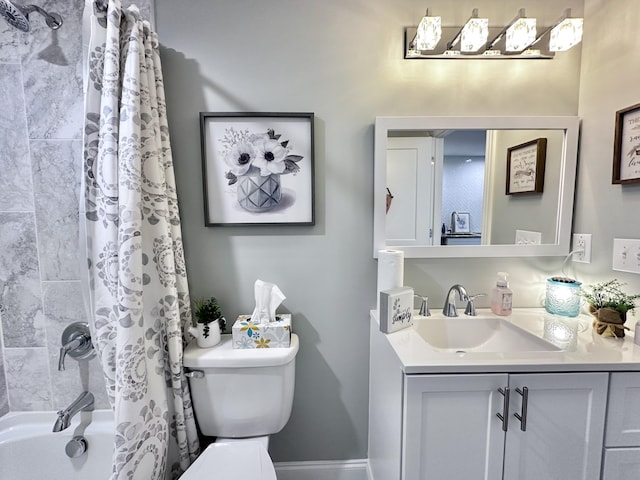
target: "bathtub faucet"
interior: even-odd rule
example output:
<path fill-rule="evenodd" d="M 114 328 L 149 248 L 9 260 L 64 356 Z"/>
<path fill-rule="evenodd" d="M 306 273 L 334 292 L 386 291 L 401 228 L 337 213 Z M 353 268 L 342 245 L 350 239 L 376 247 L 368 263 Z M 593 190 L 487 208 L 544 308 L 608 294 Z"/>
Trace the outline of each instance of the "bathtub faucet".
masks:
<path fill-rule="evenodd" d="M 78 412 L 91 410 L 94 404 L 94 395 L 87 391 L 84 391 L 71 405 L 64 410 L 61 410 L 57 412 L 58 417 L 53 427 L 53 432 L 59 432 L 69 427 L 70 421 Z"/>

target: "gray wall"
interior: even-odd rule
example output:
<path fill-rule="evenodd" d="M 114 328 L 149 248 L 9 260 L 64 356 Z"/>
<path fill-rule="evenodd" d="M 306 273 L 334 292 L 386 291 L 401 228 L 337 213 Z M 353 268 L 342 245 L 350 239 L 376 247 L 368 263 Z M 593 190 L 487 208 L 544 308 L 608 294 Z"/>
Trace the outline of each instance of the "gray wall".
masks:
<path fill-rule="evenodd" d="M 575 233 L 593 233 L 593 261 L 591 265 L 574 264 L 578 277 L 588 282 L 616 277 L 627 283 L 629 291 L 640 292 L 640 276 L 611 271 L 613 238 L 640 238 L 640 184 L 620 186 L 611 184 L 615 119 L 615 111 L 640 103 L 640 66 L 637 61 L 640 43 L 637 27 L 640 21 L 640 11 L 636 0 L 610 2 L 603 0 L 586 0 L 585 5 L 585 37 L 581 76 L 579 115 L 582 119 L 580 149 L 580 158 L 574 226 Z M 640 319 L 637 311 L 634 321 Z"/>
<path fill-rule="evenodd" d="M 542 244 L 555 243 L 557 232 L 558 207 L 561 159 L 563 152 L 564 135 L 562 131 L 532 131 L 503 131 L 495 132 L 494 152 L 493 187 L 490 203 L 493 214 L 492 219 L 490 244 L 514 244 L 516 229 L 541 232 Z M 543 192 L 520 195 L 505 195 L 507 164 L 507 149 L 539 138 L 547 138 Z"/>
<path fill-rule="evenodd" d="M 200 0 L 179 3 L 167 0 L 156 1 L 156 17 L 161 43 L 169 115 L 191 291 L 193 295 L 218 295 L 229 319 L 253 309 L 253 282 L 258 278 L 278 283 L 287 297 L 283 307 L 293 314 L 293 326 L 301 339 L 293 414 L 285 430 L 272 438 L 271 451 L 277 461 L 366 458 L 368 383 L 368 311 L 375 307 L 376 263 L 372 256 L 373 121 L 377 115 L 574 115 L 578 114 L 580 47 L 559 55 L 553 61 L 407 61 L 402 58 L 403 26 L 416 25 L 427 6 L 419 1 L 354 0 L 298 1 L 291 0 L 215 2 Z M 316 226 L 303 228 L 282 227 L 204 228 L 198 116 L 199 111 L 230 112 L 268 112 L 313 111 L 316 116 Z M 560 267 L 562 258 L 518 260 L 417 260 L 405 262 L 405 283 L 430 296 L 438 306 L 450 284 L 463 281 L 471 292 L 489 291 L 497 271 L 510 271 L 516 306 L 539 305 L 544 278 Z M 496 22 L 508 22 L 521 6 L 543 23 L 552 23 L 568 5 L 580 16 L 582 0 L 559 4 L 555 1 L 432 1 L 428 7 L 461 25 L 475 6 Z M 540 279 L 539 284 L 530 285 L 531 278 Z"/>

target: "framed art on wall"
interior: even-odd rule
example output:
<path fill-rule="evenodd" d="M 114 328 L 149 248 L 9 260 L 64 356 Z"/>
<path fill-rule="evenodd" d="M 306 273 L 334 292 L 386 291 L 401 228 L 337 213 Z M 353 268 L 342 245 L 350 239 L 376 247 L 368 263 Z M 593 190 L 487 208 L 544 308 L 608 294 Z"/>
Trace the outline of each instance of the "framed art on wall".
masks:
<path fill-rule="evenodd" d="M 466 212 L 452 212 L 451 219 L 451 232 L 455 234 L 466 233 L 471 233 L 470 218 L 470 213 Z"/>
<path fill-rule="evenodd" d="M 615 184 L 640 183 L 640 104 L 637 104 L 616 112 L 614 151 L 612 183 Z"/>
<path fill-rule="evenodd" d="M 230 113 L 200 112 L 200 119 L 205 221 L 205 226 L 274 225 L 314 225 L 314 164 L 313 113 Z"/>
<path fill-rule="evenodd" d="M 539 138 L 507 149 L 506 195 L 529 193 L 543 193 L 547 142 L 547 138 Z"/>

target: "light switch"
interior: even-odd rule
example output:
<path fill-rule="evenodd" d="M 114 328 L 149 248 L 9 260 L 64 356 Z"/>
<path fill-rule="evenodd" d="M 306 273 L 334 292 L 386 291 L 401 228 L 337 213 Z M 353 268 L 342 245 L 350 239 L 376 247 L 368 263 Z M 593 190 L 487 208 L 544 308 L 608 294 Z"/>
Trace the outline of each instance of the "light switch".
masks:
<path fill-rule="evenodd" d="M 612 268 L 613 270 L 640 274 L 640 239 L 614 239 L 613 250 Z"/>

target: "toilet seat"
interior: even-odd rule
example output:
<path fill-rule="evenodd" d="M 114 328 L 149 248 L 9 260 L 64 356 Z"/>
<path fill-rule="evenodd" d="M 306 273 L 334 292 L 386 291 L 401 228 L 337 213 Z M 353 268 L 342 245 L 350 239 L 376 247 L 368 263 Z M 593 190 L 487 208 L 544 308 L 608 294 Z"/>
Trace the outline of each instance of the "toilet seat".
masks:
<path fill-rule="evenodd" d="M 277 480 L 274 468 L 268 452 L 260 442 L 249 440 L 230 443 L 214 443 L 208 446 L 180 478 L 184 480 Z"/>

